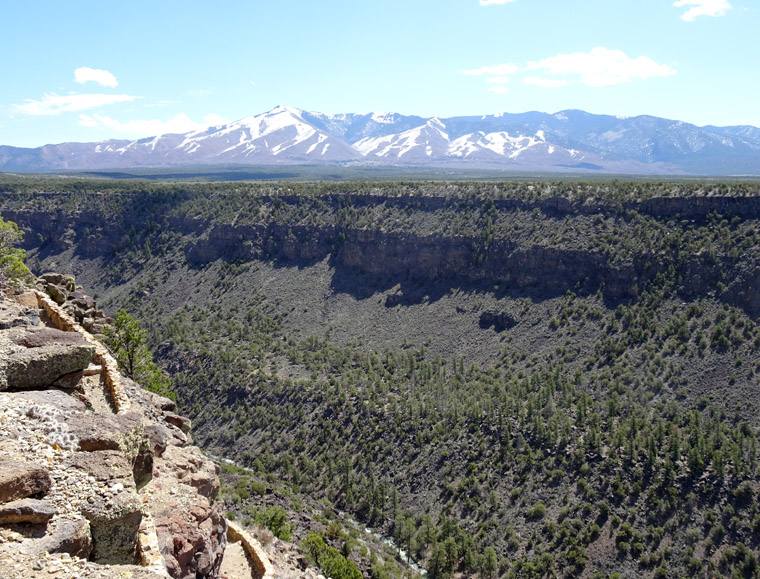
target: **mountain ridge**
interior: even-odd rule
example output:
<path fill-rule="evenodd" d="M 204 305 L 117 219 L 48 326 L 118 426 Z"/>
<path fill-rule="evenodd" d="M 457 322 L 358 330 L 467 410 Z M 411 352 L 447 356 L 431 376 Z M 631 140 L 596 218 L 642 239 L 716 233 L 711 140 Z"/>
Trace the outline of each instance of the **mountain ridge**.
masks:
<path fill-rule="evenodd" d="M 0 145 L 0 171 L 30 172 L 232 164 L 249 165 L 284 165 L 301 163 L 444 167 L 556 172 L 574 170 L 585 172 L 680 175 L 760 175 L 760 128 L 750 126 L 702 127 L 683 122 L 646 115 L 627 117 L 601 115 L 570 109 L 551 114 L 533 111 L 522 113 L 499 113 L 491 115 L 423 118 L 395 113 L 323 114 L 280 105 L 268 112 L 186 133 L 170 133 L 134 140 L 116 139 L 87 143 L 68 142 L 27 149 Z"/>

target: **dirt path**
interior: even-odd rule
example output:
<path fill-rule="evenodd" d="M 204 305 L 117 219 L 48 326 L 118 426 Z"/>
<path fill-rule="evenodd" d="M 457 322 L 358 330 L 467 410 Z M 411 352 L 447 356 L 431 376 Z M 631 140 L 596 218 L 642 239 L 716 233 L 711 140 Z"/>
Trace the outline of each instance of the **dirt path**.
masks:
<path fill-rule="evenodd" d="M 243 548 L 239 541 L 234 543 L 228 543 L 225 550 L 220 572 L 221 579 L 259 579 L 260 576 L 253 565 L 250 557 Z"/>

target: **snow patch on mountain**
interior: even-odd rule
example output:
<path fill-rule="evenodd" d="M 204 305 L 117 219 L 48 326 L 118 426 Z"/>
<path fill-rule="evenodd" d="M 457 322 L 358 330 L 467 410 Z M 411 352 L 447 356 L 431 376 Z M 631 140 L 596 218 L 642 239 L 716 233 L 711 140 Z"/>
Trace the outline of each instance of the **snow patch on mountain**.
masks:
<path fill-rule="evenodd" d="M 512 136 L 506 131 L 485 134 L 480 132 L 464 136 L 454 140 L 449 148 L 448 154 L 455 157 L 470 157 L 480 152 L 489 151 L 497 155 L 513 159 L 517 157 L 523 152 L 545 141 L 544 131 L 539 131 L 533 136 L 526 136 L 520 135 Z"/>
<path fill-rule="evenodd" d="M 113 140 L 94 143 L 68 143 L 27 149 L 0 146 L 0 171 L 92 170 L 137 167 L 178 166 L 196 164 L 241 164 L 256 165 L 314 162 L 329 163 L 360 162 L 507 168 L 526 170 L 598 170 L 637 173 L 760 174 L 760 128 L 748 126 L 726 127 L 699 127 L 683 122 L 648 116 L 624 117 L 590 114 L 576 109 L 549 114 L 536 112 L 446 118 L 406 116 L 390 112 L 323 114 L 281 105 L 263 114 L 182 134 L 165 134 L 137 140 Z"/>
<path fill-rule="evenodd" d="M 432 118 L 425 125 L 396 134 L 374 138 L 366 138 L 354 143 L 353 147 L 366 157 L 393 158 L 401 160 L 410 156 L 419 156 L 420 151 L 426 158 L 444 156 L 448 148 L 449 140 L 445 125 L 439 118 Z M 414 152 L 418 155 L 409 155 Z"/>

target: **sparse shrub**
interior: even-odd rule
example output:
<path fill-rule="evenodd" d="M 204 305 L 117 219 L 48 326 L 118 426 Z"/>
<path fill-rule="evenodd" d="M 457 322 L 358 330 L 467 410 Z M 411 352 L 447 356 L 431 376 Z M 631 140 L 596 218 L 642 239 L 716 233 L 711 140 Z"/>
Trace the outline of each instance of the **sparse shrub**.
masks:
<path fill-rule="evenodd" d="M 527 519 L 536 520 L 541 519 L 545 516 L 547 509 L 543 502 L 538 501 L 534 506 L 527 510 L 526 515 Z"/>

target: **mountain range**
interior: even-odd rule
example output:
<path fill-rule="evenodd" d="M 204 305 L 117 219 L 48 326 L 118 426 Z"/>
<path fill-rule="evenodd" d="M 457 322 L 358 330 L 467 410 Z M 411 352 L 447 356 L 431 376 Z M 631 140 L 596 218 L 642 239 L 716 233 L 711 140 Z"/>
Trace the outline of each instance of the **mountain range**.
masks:
<path fill-rule="evenodd" d="M 470 168 L 520 171 L 695 175 L 760 175 L 760 129 L 752 126 L 702 126 L 650 116 L 620 117 L 568 110 L 552 114 L 537 112 L 444 118 L 409 116 L 394 113 L 339 114 L 329 115 L 281 105 L 261 114 L 230 123 L 181 134 L 165 134 L 137 140 L 109 140 L 91 143 L 62 143 L 33 148 L 0 146 L 0 171 L 23 172 L 72 171 L 210 165 L 344 164 Z"/>

